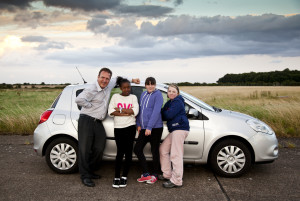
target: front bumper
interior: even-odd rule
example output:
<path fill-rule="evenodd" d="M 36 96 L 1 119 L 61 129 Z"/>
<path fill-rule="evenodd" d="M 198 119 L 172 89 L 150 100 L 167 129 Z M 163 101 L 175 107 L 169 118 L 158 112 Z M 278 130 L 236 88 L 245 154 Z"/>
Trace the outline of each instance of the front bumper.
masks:
<path fill-rule="evenodd" d="M 256 163 L 260 163 L 271 162 L 278 158 L 278 141 L 275 134 L 271 135 L 266 134 L 262 133 L 257 133 L 257 134 L 250 138 L 249 141 L 253 148 L 255 156 L 255 161 Z"/>

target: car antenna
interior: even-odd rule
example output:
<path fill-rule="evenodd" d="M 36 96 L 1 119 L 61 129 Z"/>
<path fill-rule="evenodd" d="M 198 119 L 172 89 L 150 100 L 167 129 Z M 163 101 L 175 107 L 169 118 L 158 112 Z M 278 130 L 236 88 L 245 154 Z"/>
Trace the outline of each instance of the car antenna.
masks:
<path fill-rule="evenodd" d="M 80 75 L 83 80 L 84 84 L 88 83 L 84 80 L 84 79 L 82 75 L 76 65 L 76 68 L 78 71 Z"/>

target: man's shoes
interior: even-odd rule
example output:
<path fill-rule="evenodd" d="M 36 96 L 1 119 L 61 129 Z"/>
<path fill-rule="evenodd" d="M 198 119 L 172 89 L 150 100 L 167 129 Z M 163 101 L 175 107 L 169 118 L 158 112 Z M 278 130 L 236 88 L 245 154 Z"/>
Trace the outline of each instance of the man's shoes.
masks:
<path fill-rule="evenodd" d="M 95 183 L 89 178 L 85 178 L 81 180 L 83 181 L 82 182 L 85 186 L 90 187 L 94 187 L 95 185 Z"/>
<path fill-rule="evenodd" d="M 101 177 L 101 175 L 99 175 L 92 173 L 91 175 L 91 179 L 100 179 Z"/>
<path fill-rule="evenodd" d="M 163 183 L 163 187 L 168 188 L 178 187 L 182 187 L 182 185 L 176 185 L 169 180 L 167 182 Z"/>

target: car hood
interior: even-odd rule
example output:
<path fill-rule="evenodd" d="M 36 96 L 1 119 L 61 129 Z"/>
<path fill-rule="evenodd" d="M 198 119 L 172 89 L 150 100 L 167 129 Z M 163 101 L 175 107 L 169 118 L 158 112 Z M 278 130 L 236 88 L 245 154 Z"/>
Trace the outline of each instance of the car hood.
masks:
<path fill-rule="evenodd" d="M 238 119 L 245 120 L 245 121 L 249 119 L 257 119 L 249 115 L 233 111 L 227 110 L 222 109 L 222 112 L 220 113 L 224 113 L 222 114 L 228 116 Z"/>

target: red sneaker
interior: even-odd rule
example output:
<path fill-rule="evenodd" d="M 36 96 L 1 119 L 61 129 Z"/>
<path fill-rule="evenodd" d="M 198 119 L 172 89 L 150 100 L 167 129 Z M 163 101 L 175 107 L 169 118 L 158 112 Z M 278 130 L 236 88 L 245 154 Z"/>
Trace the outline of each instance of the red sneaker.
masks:
<path fill-rule="evenodd" d="M 149 184 L 153 184 L 157 181 L 157 177 L 153 176 L 152 177 L 151 175 L 152 179 L 147 181 L 146 183 Z"/>
<path fill-rule="evenodd" d="M 137 180 L 139 182 L 146 182 L 151 180 L 152 178 L 152 176 L 150 175 L 146 177 L 145 178 L 142 174 L 140 179 L 139 177 Z"/>

